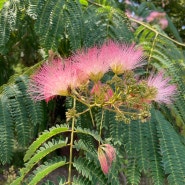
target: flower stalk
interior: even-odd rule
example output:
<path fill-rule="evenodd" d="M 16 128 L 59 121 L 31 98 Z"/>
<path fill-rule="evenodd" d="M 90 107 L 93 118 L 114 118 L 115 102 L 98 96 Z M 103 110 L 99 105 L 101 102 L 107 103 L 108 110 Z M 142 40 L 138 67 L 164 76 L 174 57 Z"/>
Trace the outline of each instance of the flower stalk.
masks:
<path fill-rule="evenodd" d="M 104 114 L 104 110 L 102 110 L 101 120 L 100 127 L 100 133 L 99 134 L 101 139 L 103 125 Z M 99 140 L 99 144 L 100 146 L 100 142 Z"/>
<path fill-rule="evenodd" d="M 71 180 L 72 174 L 72 165 L 73 151 L 74 134 L 75 124 L 75 118 L 76 120 L 75 116 L 72 118 L 71 135 L 70 147 L 69 162 L 68 175 L 68 179 L 69 185 L 72 185 L 72 178 Z M 77 108 L 76 107 L 76 100 L 74 97 L 73 102 L 73 109 Z"/>

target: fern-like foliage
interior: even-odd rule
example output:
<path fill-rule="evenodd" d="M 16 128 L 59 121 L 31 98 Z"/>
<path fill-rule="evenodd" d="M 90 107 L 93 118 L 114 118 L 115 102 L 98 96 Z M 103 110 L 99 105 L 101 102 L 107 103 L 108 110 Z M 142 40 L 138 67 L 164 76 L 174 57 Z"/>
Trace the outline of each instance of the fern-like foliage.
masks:
<path fill-rule="evenodd" d="M 140 181 L 140 175 L 141 177 L 140 171 L 137 164 L 137 153 L 136 153 L 138 142 L 138 136 L 139 138 L 138 131 L 138 125 L 139 123 L 135 122 L 137 123 L 132 122 L 131 124 L 127 125 L 126 124 L 123 131 L 124 135 L 124 140 L 123 140 L 125 144 L 125 149 L 128 155 L 128 170 L 126 174 L 129 182 L 132 184 L 138 184 Z"/>
<path fill-rule="evenodd" d="M 52 137 L 60 133 L 68 131 L 70 129 L 67 126 L 63 125 L 59 126 L 61 125 L 56 125 L 56 126 L 49 129 L 49 131 L 47 131 L 47 130 L 40 135 L 36 141 L 31 144 L 25 155 L 24 160 L 24 161 L 28 161 L 38 148 L 45 142 Z"/>
<path fill-rule="evenodd" d="M 141 123 L 134 122 L 129 125 L 125 125 L 125 138 L 124 136 L 125 149 L 128 154 L 128 161 L 126 174 L 128 181 L 132 184 L 139 184 L 141 175 L 141 173 L 150 173 L 153 179 L 153 184 L 160 185 L 164 184 L 164 175 L 167 175 L 167 177 L 169 184 L 184 184 L 184 164 L 183 160 L 185 152 L 184 153 L 185 148 L 179 136 L 174 129 L 170 122 L 167 121 L 164 116 L 160 112 L 153 109 L 152 112 L 152 117 L 150 121 L 145 124 Z"/>
<path fill-rule="evenodd" d="M 89 147 L 89 143 L 88 145 L 83 139 L 81 139 L 77 142 L 76 140 L 74 143 L 74 148 L 78 151 L 83 151 L 87 158 L 95 162 L 96 160 L 97 162 L 97 153 L 95 149 L 94 145 L 93 145 Z"/>
<path fill-rule="evenodd" d="M 138 167 L 137 166 L 137 162 L 136 158 L 128 157 L 131 158 L 127 161 L 129 162 L 127 168 L 127 174 L 126 172 L 127 178 L 129 183 L 135 185 L 139 184 L 141 179 L 141 173 Z"/>
<path fill-rule="evenodd" d="M 30 185 L 33 185 L 38 183 L 39 182 L 47 175 L 56 169 L 63 166 L 64 164 L 65 166 L 66 160 L 64 158 L 60 157 L 55 157 L 57 158 L 51 159 L 47 161 L 42 165 L 41 165 L 34 171 L 34 175 L 31 177 L 30 177 L 28 182 L 26 182 Z"/>
<path fill-rule="evenodd" d="M 154 185 L 163 185 L 164 183 L 164 170 L 161 165 L 162 157 L 159 152 L 158 147 L 159 149 L 159 140 L 157 136 L 158 136 L 157 131 L 155 120 L 155 116 L 152 116 L 152 118 L 149 122 L 148 120 L 146 127 L 148 128 L 145 134 L 146 134 L 147 145 L 148 151 L 149 166 L 153 179 L 153 181 Z M 154 112 L 155 111 L 151 112 L 154 113 Z"/>
<path fill-rule="evenodd" d="M 130 28 L 128 20 L 124 14 L 123 13 L 121 14 L 110 6 L 101 6 L 97 9 L 96 7 L 90 6 L 85 10 L 84 14 L 85 18 L 84 31 L 84 45 L 88 47 L 89 47 L 95 44 L 93 43 L 98 43 L 102 42 L 107 39 L 110 39 L 117 40 L 125 42 L 130 42 L 132 38 L 133 40 L 133 35 L 131 31 L 129 30 Z"/>
<path fill-rule="evenodd" d="M 100 138 L 98 133 L 85 129 L 79 128 L 75 128 L 75 130 L 71 130 L 67 125 L 57 125 L 53 127 L 48 131 L 45 131 L 39 136 L 37 140 L 32 143 L 28 149 L 24 158 L 24 161 L 28 161 L 25 163 L 25 167 L 20 170 L 20 175 L 11 185 L 18 185 L 22 183 L 35 184 L 42 180 L 47 174 L 64 165 L 72 165 L 71 160 L 70 162 L 71 157 L 69 157 L 69 161 L 60 159 L 56 162 L 52 160 L 51 162 L 45 164 L 38 167 L 35 172 L 32 173 L 34 166 L 43 161 L 48 155 L 52 153 L 58 149 L 68 146 L 73 147 L 70 143 L 69 145 L 67 139 L 63 141 L 60 136 L 67 132 L 72 134 L 76 133 L 80 135 L 87 135 L 92 138 L 97 142 L 99 142 Z M 87 161 L 80 157 L 73 162 L 73 165 L 76 169 L 79 174 L 83 174 L 85 178 L 88 178 L 92 183 L 96 182 L 98 177 L 98 181 L 106 183 L 106 178 L 103 173 L 98 162 L 96 150 L 94 145 L 94 153 L 89 149 L 90 147 L 83 143 L 83 139 L 76 143 L 74 147 L 78 150 L 84 151 L 84 154 L 91 152 L 91 157 L 87 157 Z M 91 174 L 91 170 L 87 168 L 91 166 L 94 168 L 98 166 L 96 171 L 92 177 Z M 82 164 L 84 169 L 88 170 L 88 175 L 84 175 L 80 168 Z M 31 173 L 31 177 L 27 175 Z M 83 164 L 81 163 L 83 159 Z M 89 161 L 89 163 L 85 162 Z M 99 177 L 100 175 L 101 173 L 101 177 Z"/>
<path fill-rule="evenodd" d="M 107 184 L 107 180 L 103 173 L 102 173 L 101 169 L 96 166 L 93 162 L 94 161 L 85 160 L 84 158 L 80 157 L 74 161 L 73 166 L 78 170 L 81 175 L 87 178 L 91 181 L 91 184 L 95 184 L 99 183 L 103 185 L 103 184 Z"/>
<path fill-rule="evenodd" d="M 80 47 L 81 33 L 81 26 L 80 28 L 81 23 L 82 11 L 78 1 L 68 1 L 60 0 L 56 1 L 54 0 L 46 1 L 42 1 L 38 0 L 38 1 L 33 0 L 29 2 L 29 6 L 27 11 L 30 16 L 34 19 L 36 19 L 35 28 L 37 34 L 39 35 L 41 43 L 44 47 L 48 49 L 51 48 L 55 49 L 59 47 L 60 42 L 62 38 L 64 39 L 68 36 L 71 40 L 71 47 L 76 49 Z M 52 13 L 47 13 L 50 12 Z"/>
<path fill-rule="evenodd" d="M 24 179 L 27 174 L 31 171 L 33 167 L 45 157 L 57 149 L 61 148 L 67 145 L 67 141 L 68 140 L 64 141 L 60 139 L 52 139 L 50 142 L 49 140 L 46 144 L 46 141 L 59 134 L 64 132 L 68 131 L 68 127 L 67 127 L 64 125 L 57 125 L 56 127 L 52 127 L 50 130 L 50 132 L 48 131 L 43 132 L 36 141 L 31 144 L 25 156 L 24 160 L 29 162 L 25 163 L 25 167 L 20 170 L 20 176 L 12 183 L 16 185 L 23 183 L 21 182 L 26 182 L 31 181 L 28 183 L 33 184 L 34 184 L 42 179 L 49 173 L 55 169 L 64 165 L 65 165 L 65 162 L 63 160 L 51 161 L 52 165 L 51 166 L 47 163 L 45 164 L 41 167 L 43 172 L 43 174 L 33 178 L 32 180 L 28 180 L 29 178 L 25 180 Z M 35 170 L 38 171 L 40 170 Z"/>
<path fill-rule="evenodd" d="M 1 147 L 0 153 L 1 157 L 0 162 L 4 164 L 4 163 L 8 163 L 11 161 L 14 149 L 13 144 L 17 141 L 19 146 L 23 148 L 30 144 L 30 139 L 33 139 L 38 131 L 40 126 L 42 125 L 44 120 L 43 113 L 43 108 L 44 108 L 42 103 L 35 103 L 29 96 L 27 92 L 28 81 L 28 77 L 24 76 L 19 76 L 21 77 L 16 77 L 15 82 L 3 87 L 1 95 L 0 94 L 1 100 L 1 104 L 0 113 L 1 117 L 0 124 L 0 128 L 3 134 L 0 136 L 2 137 L 0 141 L 2 149 Z"/>
<path fill-rule="evenodd" d="M 3 54 L 7 53 L 8 49 L 8 47 L 6 47 L 9 41 L 10 37 L 12 33 L 17 31 L 18 26 L 22 13 L 22 9 L 23 11 L 25 1 L 23 0 L 10 0 L 5 2 L 3 8 L 1 9 L 0 16 L 0 53 Z"/>
<path fill-rule="evenodd" d="M 79 176 L 79 177 L 74 176 L 73 181 L 73 185 L 84 185 L 89 184 L 90 185 L 91 183 L 91 181 L 86 178 L 82 177 Z"/>
<path fill-rule="evenodd" d="M 97 43 L 103 42 L 106 38 L 118 39 L 121 41 L 130 41 L 133 37 L 132 31 L 130 33 L 128 19 L 122 13 L 122 15 L 110 6 L 102 6 L 98 8 L 95 6 L 90 6 L 84 7 L 76 0 L 69 1 L 63 0 L 57 0 L 59 1 L 51 0 L 46 1 L 36 0 L 30 0 L 26 12 L 31 18 L 35 20 L 34 29 L 38 36 L 39 36 L 40 42 L 43 48 L 57 50 L 62 42 L 69 42 L 70 47 L 72 51 L 81 48 L 83 45 L 87 47 L 91 46 Z"/>
<path fill-rule="evenodd" d="M 7 104 L 8 100 L 8 99 L 5 95 L 1 95 L 0 98 L 0 133 L 1 131 L 0 138 L 0 155 L 1 163 L 4 164 L 11 161 L 13 153 L 12 152 L 13 147 L 14 143 L 13 138 L 14 140 L 14 138 L 13 120 L 9 113 L 9 108 Z M 8 119 L 8 123 L 7 121 Z"/>
<path fill-rule="evenodd" d="M 155 117 L 157 126 L 157 130 L 159 138 L 160 144 L 160 150 L 162 157 L 162 164 L 164 168 L 165 174 L 169 176 L 167 178 L 169 183 L 170 184 L 176 184 L 180 185 L 185 183 L 185 167 L 183 158 L 185 157 L 185 147 L 182 143 L 178 135 L 169 122 L 165 120 L 161 113 L 158 111 L 155 112 Z"/>
<path fill-rule="evenodd" d="M 120 123 L 121 122 L 116 122 L 115 118 L 115 114 L 111 112 L 111 113 L 107 111 L 106 113 L 105 111 L 105 124 L 109 129 L 110 132 L 107 133 L 109 137 L 114 141 L 111 142 L 113 142 L 115 146 L 121 146 L 124 139 L 124 134 L 123 130 L 124 128 L 124 124 Z"/>

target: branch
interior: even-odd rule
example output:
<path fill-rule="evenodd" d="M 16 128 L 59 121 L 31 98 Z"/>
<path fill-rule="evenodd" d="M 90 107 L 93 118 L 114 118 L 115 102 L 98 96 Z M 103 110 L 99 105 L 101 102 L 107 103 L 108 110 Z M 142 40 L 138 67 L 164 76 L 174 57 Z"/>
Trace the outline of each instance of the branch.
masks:
<path fill-rule="evenodd" d="M 169 40 L 181 46 L 185 47 L 185 44 L 179 42 L 163 34 L 159 32 L 155 29 L 141 21 L 139 21 L 133 18 L 129 18 L 130 20 L 144 26 L 145 27 L 150 30 L 156 33 L 156 34 L 168 39 Z"/>

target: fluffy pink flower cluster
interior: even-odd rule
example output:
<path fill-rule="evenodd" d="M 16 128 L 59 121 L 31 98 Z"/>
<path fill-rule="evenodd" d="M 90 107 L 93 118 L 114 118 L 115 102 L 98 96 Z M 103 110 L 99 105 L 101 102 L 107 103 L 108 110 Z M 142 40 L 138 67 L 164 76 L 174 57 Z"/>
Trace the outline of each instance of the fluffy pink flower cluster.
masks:
<path fill-rule="evenodd" d="M 94 94 L 98 96 L 98 94 L 103 86 L 100 81 L 104 75 L 106 73 L 111 70 L 117 75 L 122 75 L 125 71 L 132 70 L 145 64 L 144 61 L 143 52 L 141 48 L 137 47 L 133 44 L 120 44 L 110 41 L 103 44 L 100 48 L 96 47 L 91 48 L 86 50 L 77 51 L 70 59 L 55 59 L 51 62 L 45 63 L 31 78 L 29 92 L 34 100 L 44 100 L 48 101 L 54 97 L 58 95 L 65 96 L 69 96 L 73 90 L 80 88 L 81 85 L 87 84 L 90 80 L 95 84 L 90 94 Z M 153 87 L 157 90 L 156 96 L 151 99 L 160 103 L 171 103 L 172 98 L 176 91 L 175 86 L 169 84 L 170 79 L 165 79 L 161 73 L 157 75 L 149 77 L 148 82 L 147 80 L 148 85 Z M 105 99 L 109 99 L 113 96 L 114 92 L 110 88 L 106 90 Z"/>
<path fill-rule="evenodd" d="M 49 63 L 44 64 L 39 71 L 38 71 L 32 76 L 29 91 L 33 99 L 38 100 L 44 100 L 48 101 L 55 96 L 59 95 L 64 96 L 68 96 L 71 90 L 77 88 L 90 79 L 94 82 L 98 82 L 102 78 L 105 73 L 111 69 L 117 74 L 122 74 L 126 70 L 131 70 L 139 66 L 143 65 L 142 61 L 143 57 L 142 56 L 143 52 L 140 48 L 138 49 L 133 45 L 118 44 L 112 41 L 108 41 L 101 48 L 95 47 L 85 50 L 79 51 L 70 58 L 66 60 L 56 59 Z"/>
<path fill-rule="evenodd" d="M 154 11 L 153 12 L 152 11 L 146 19 L 148 23 L 149 22 L 157 21 L 157 23 L 162 27 L 160 28 L 165 29 L 168 25 L 168 21 L 165 16 L 167 15 L 164 13 L 162 13 Z"/>
<path fill-rule="evenodd" d="M 113 42 L 108 42 L 103 45 L 101 49 L 101 54 L 111 70 L 116 74 L 119 75 L 124 73 L 124 71 L 131 70 L 132 70 L 143 65 L 144 65 L 143 58 L 144 60 L 143 53 L 143 52 L 141 48 L 137 48 L 134 44 L 130 45 L 124 44 L 117 44 Z"/>
<path fill-rule="evenodd" d="M 29 92 L 34 100 L 41 100 L 45 99 L 47 102 L 54 97 L 58 95 L 64 96 L 68 96 L 70 93 L 70 89 L 73 89 L 81 85 L 85 79 L 86 78 L 88 78 L 69 60 L 65 61 L 65 65 L 61 59 L 55 59 L 50 63 L 45 63 L 40 70 L 35 73 L 32 77 L 30 83 Z"/>
<path fill-rule="evenodd" d="M 153 100 L 159 103 L 163 103 L 170 104 L 172 103 L 172 98 L 174 94 L 175 96 L 176 90 L 176 86 L 174 85 L 169 84 L 170 80 L 170 78 L 165 78 L 163 72 L 161 72 L 156 75 L 152 74 L 151 74 L 147 80 L 147 84 L 148 86 L 156 89 L 157 90 L 155 98 L 150 100 Z"/>

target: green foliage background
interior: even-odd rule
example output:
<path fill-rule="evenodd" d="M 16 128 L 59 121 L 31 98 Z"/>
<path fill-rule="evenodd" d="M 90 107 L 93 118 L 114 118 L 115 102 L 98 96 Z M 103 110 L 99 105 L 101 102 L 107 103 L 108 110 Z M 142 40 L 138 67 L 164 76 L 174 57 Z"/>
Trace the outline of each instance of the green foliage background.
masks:
<path fill-rule="evenodd" d="M 96 149 L 96 143 L 100 141 L 98 130 L 93 130 L 90 115 L 86 115 L 78 119 L 75 127 L 78 138 L 75 142 L 75 148 L 83 152 L 82 156 L 74 158 L 73 165 L 75 173 L 72 184 L 86 185 L 103 184 L 140 184 L 143 177 L 151 179 L 150 183 L 157 185 L 163 184 L 180 185 L 185 185 L 185 166 L 184 162 L 185 154 L 185 80 L 185 65 L 184 44 L 181 43 L 182 39 L 170 18 L 171 23 L 165 31 L 157 25 L 152 25 L 133 19 L 128 19 L 124 12 L 126 7 L 115 1 L 101 0 L 97 1 L 75 0 L 8 0 L 3 6 L 0 13 L 0 76 L 0 124 L 0 161 L 2 165 L 13 162 L 14 153 L 18 150 L 25 151 L 29 147 L 24 158 L 25 166 L 21 169 L 19 177 L 11 184 L 36 184 L 48 174 L 57 168 L 69 165 L 68 157 L 60 157 L 52 152 L 58 149 L 66 147 L 68 143 L 66 132 L 72 133 L 71 128 L 67 125 L 61 123 L 65 122 L 65 109 L 72 108 L 74 102 L 70 99 L 57 98 L 47 105 L 42 102 L 33 102 L 27 92 L 29 77 L 49 56 L 48 49 L 63 57 L 67 57 L 80 48 L 102 44 L 105 40 L 110 39 L 122 42 L 135 42 L 143 46 L 147 57 L 146 70 L 149 72 L 155 68 L 159 71 L 165 69 L 168 74 L 178 86 L 178 95 L 173 105 L 169 107 L 155 104 L 152 109 L 152 117 L 147 123 L 133 122 L 128 125 L 123 122 L 116 121 L 112 113 L 106 112 L 103 120 L 105 133 L 103 139 L 110 141 L 117 151 L 117 158 L 110 172 L 107 176 L 103 174 L 97 159 Z M 140 16 L 146 17 L 151 11 L 159 8 L 151 2 L 144 2 L 136 7 L 132 7 L 134 12 Z M 102 117 L 101 110 L 93 110 L 96 123 L 100 123 Z M 84 106 L 77 102 L 76 108 L 80 112 L 84 110 Z M 65 184 L 67 178 L 60 176 L 60 184 Z M 142 71 L 138 71 L 142 75 L 147 75 Z M 10 77 L 15 71 L 17 75 Z M 37 163 L 42 164 L 35 168 Z M 46 185 L 52 182 L 45 182 Z M 178 42 L 170 38 L 175 38 Z"/>

